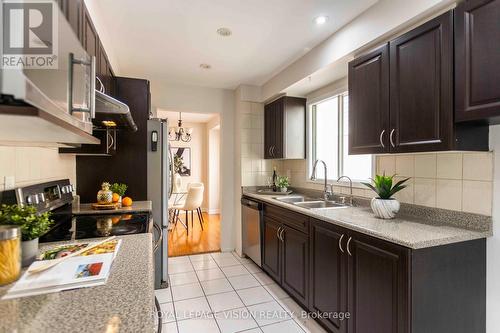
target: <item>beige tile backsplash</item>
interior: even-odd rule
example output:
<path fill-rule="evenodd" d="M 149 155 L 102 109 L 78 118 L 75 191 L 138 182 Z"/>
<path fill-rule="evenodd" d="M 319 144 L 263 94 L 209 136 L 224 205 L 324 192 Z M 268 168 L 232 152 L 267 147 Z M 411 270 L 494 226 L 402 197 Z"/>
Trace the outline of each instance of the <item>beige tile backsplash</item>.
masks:
<path fill-rule="evenodd" d="M 376 157 L 377 173 L 398 174 L 397 180 L 403 177 L 412 177 L 407 188 L 397 194 L 396 198 L 402 202 L 487 215 L 491 215 L 492 203 L 492 196 L 493 154 L 489 152 L 440 152 L 436 153 L 389 155 L 381 155 Z"/>
<path fill-rule="evenodd" d="M 0 190 L 4 189 L 5 176 L 15 176 L 15 186 L 23 186 L 35 183 L 65 178 L 69 178 L 73 184 L 76 184 L 76 165 L 75 156 L 67 155 L 60 155 L 57 148 L 25 147 L 20 147 L 0 146 Z"/>

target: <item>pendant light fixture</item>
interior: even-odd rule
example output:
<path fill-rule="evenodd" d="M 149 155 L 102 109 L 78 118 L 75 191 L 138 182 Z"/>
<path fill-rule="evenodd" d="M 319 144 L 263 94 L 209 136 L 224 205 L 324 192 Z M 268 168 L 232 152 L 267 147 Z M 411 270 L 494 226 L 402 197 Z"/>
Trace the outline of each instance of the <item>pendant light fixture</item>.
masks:
<path fill-rule="evenodd" d="M 170 127 L 169 130 L 168 136 L 170 141 L 179 141 L 188 142 L 192 139 L 191 135 L 194 129 L 190 128 L 184 128 L 182 125 L 182 115 L 180 111 L 179 114 L 178 127 Z"/>

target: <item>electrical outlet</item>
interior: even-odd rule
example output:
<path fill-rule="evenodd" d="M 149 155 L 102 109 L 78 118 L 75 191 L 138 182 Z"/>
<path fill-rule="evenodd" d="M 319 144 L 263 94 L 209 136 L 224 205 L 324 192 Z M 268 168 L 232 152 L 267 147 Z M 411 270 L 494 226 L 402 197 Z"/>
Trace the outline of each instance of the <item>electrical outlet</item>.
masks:
<path fill-rule="evenodd" d="M 13 176 L 5 176 L 4 178 L 4 182 L 5 190 L 9 190 L 14 188 L 15 186 L 15 177 Z"/>

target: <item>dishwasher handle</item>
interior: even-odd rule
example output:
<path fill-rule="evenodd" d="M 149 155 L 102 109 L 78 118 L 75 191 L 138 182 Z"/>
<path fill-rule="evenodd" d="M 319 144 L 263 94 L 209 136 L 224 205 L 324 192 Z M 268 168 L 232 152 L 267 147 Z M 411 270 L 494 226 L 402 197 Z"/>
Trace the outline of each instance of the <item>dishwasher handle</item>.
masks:
<path fill-rule="evenodd" d="M 263 207 L 262 203 L 251 200 L 245 198 L 241 198 L 241 203 L 242 205 L 252 209 L 259 210 L 259 211 L 262 210 Z"/>

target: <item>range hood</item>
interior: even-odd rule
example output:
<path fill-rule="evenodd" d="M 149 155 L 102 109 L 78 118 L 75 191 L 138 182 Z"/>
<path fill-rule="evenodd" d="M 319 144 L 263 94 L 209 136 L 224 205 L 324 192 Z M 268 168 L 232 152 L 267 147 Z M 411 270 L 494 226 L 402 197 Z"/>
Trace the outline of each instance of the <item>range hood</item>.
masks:
<path fill-rule="evenodd" d="M 93 124 L 98 128 L 113 128 L 135 132 L 138 128 L 133 119 L 128 106 L 122 102 L 96 89 L 95 94 L 95 117 L 93 120 Z"/>

